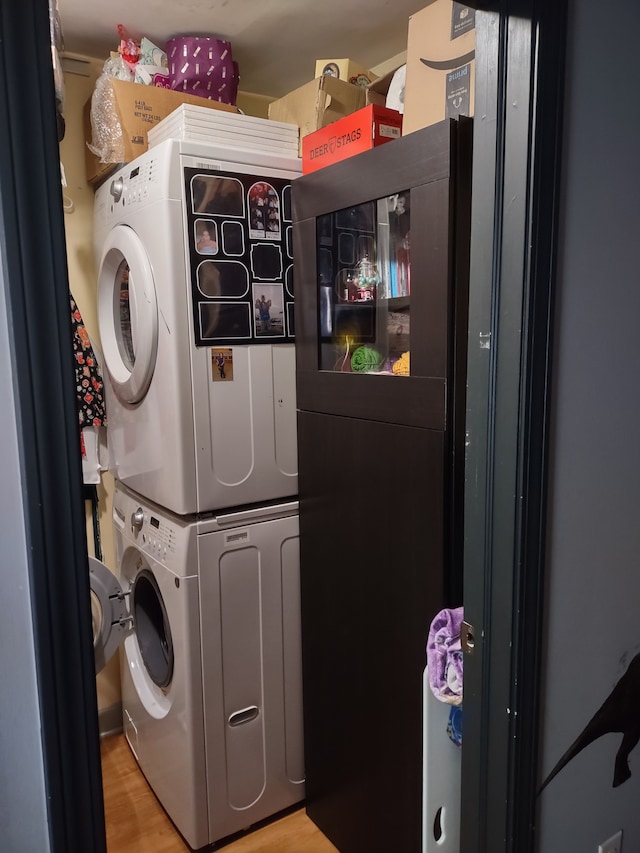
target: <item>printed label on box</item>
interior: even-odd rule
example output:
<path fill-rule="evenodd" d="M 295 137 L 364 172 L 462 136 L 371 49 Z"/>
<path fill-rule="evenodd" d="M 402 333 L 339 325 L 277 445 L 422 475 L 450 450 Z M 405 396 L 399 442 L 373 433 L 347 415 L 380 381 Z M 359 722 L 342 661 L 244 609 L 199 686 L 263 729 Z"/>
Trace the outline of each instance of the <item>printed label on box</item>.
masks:
<path fill-rule="evenodd" d="M 475 9 L 457 2 L 453 2 L 451 29 L 451 40 L 458 38 L 468 31 L 475 28 Z"/>
<path fill-rule="evenodd" d="M 469 116 L 470 104 L 470 81 L 471 65 L 469 64 L 446 74 L 446 118 L 456 118 L 461 115 Z"/>
<path fill-rule="evenodd" d="M 378 132 L 380 137 L 391 138 L 400 138 L 401 134 L 401 127 L 393 126 L 381 123 L 378 128 Z"/>

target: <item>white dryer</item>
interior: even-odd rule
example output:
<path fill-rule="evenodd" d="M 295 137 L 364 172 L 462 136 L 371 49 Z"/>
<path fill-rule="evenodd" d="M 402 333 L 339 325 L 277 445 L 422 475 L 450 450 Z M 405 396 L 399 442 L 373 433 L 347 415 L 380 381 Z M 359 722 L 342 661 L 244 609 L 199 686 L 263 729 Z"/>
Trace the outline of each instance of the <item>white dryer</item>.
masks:
<path fill-rule="evenodd" d="M 267 153 L 240 151 L 201 142 L 167 139 L 119 171 L 96 191 L 93 245 L 98 268 L 98 315 L 105 371 L 110 469 L 115 478 L 154 502 L 178 514 L 199 513 L 297 495 L 297 473 L 291 183 L 300 173 L 300 159 Z"/>
<path fill-rule="evenodd" d="M 94 615 L 94 643 L 98 662 L 121 644 L 123 723 L 125 735 L 141 770 L 177 829 L 192 848 L 198 849 L 244 829 L 304 799 L 297 503 L 292 502 L 195 521 L 172 515 L 116 483 L 113 514 L 119 581 L 98 561 L 90 559 Z"/>

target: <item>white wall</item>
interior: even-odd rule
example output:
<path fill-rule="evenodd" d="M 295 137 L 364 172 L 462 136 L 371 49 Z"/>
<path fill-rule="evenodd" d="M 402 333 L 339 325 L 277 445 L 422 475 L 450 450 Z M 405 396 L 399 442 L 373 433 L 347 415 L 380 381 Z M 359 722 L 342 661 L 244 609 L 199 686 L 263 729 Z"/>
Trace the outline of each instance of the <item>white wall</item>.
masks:
<path fill-rule="evenodd" d="M 574 0 L 570 1 L 557 310 L 555 333 L 552 448 L 549 516 L 546 660 L 543 700 L 542 776 L 546 775 L 596 711 L 640 647 L 638 612 L 640 601 L 640 443 L 637 432 L 640 421 L 640 277 L 637 247 L 640 233 L 640 114 L 637 63 L 637 0 Z M 614 760 L 622 735 L 610 733 L 588 747 L 564 769 L 541 795 L 538 849 L 543 853 L 595 853 L 600 843 L 621 828 L 625 829 L 624 853 L 640 850 L 640 746 L 631 754 L 632 779 L 613 790 Z"/>

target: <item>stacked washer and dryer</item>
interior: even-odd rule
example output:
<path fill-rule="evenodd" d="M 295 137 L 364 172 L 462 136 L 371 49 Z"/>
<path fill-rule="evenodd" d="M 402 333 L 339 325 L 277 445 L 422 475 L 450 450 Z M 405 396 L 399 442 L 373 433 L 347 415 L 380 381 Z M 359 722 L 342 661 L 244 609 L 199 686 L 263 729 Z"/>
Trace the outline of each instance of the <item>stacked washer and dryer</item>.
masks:
<path fill-rule="evenodd" d="M 106 653 L 123 641 L 122 692 L 124 733 L 143 773 L 179 832 L 193 849 L 208 846 L 304 799 L 300 625 L 291 183 L 300 173 L 297 127 L 199 107 L 182 107 L 149 133 L 150 150 L 102 184 L 95 197 L 95 251 L 98 262 L 98 308 L 107 397 L 110 470 L 116 479 L 113 514 L 118 580 L 91 560 L 92 584 L 103 609 L 112 607 L 114 617 L 102 621 Z"/>

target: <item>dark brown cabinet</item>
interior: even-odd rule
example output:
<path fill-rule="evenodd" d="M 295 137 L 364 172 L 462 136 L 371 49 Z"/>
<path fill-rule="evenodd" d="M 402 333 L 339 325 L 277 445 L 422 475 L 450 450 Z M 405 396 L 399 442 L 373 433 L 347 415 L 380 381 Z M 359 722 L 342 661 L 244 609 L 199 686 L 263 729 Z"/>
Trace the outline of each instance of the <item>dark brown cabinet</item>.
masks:
<path fill-rule="evenodd" d="M 471 144 L 471 119 L 438 124 L 297 180 L 293 186 L 305 747 L 307 813 L 343 853 L 418 853 L 421 849 L 422 733 L 422 682 L 430 620 L 443 607 L 461 604 L 462 505 L 464 440 L 464 369 L 466 358 Z"/>

